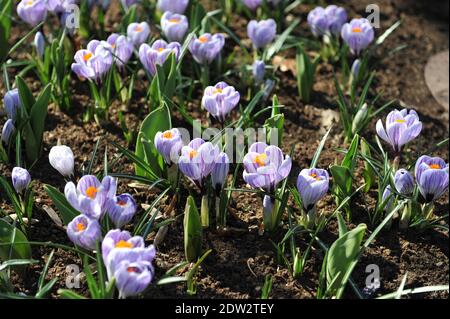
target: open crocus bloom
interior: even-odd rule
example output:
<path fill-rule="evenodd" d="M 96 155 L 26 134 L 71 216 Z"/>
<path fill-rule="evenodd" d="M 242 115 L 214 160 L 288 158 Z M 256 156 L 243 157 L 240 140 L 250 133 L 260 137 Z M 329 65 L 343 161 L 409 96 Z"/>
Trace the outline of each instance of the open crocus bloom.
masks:
<path fill-rule="evenodd" d="M 377 133 L 380 137 L 391 145 L 396 153 L 400 152 L 402 146 L 414 139 L 419 135 L 422 129 L 422 124 L 419 119 L 418 114 L 413 110 L 408 111 L 407 109 L 400 110 L 402 111 L 395 110 L 389 113 L 386 120 L 386 130 L 383 126 L 381 120 L 378 120 L 376 124 L 376 129 Z"/>
<path fill-rule="evenodd" d="M 120 195 L 113 198 L 108 199 L 106 203 L 106 209 L 110 218 L 116 227 L 121 227 L 125 225 L 131 221 L 133 217 L 137 210 L 137 206 L 135 200 L 130 194 L 126 193 Z"/>
<path fill-rule="evenodd" d="M 247 27 L 247 31 L 248 35 L 252 42 L 255 48 L 259 49 L 264 47 L 273 41 L 276 35 L 276 30 L 277 26 L 275 21 L 272 18 L 267 20 L 263 20 L 259 21 L 254 20 L 250 21 Z"/>
<path fill-rule="evenodd" d="M 45 19 L 47 14 L 47 6 L 45 0 L 22 0 L 17 6 L 17 12 L 20 18 L 31 26 L 35 26 Z"/>
<path fill-rule="evenodd" d="M 136 22 L 129 24 L 127 28 L 127 36 L 136 48 L 140 46 L 142 43 L 146 42 L 150 34 L 150 27 L 147 22 L 135 23 Z"/>
<path fill-rule="evenodd" d="M 76 245 L 83 248 L 90 250 L 95 250 L 98 242 L 101 240 L 101 229 L 100 225 L 97 220 L 89 218 L 88 216 L 83 215 L 79 215 L 72 220 L 67 226 L 67 234 L 70 240 Z"/>
<path fill-rule="evenodd" d="M 306 211 L 310 211 L 321 198 L 327 193 L 329 186 L 329 175 L 327 171 L 322 169 L 314 169 L 303 169 L 300 173 L 297 180 L 297 188 L 301 197 L 302 201 L 303 207 Z"/>
<path fill-rule="evenodd" d="M 288 155 L 284 156 L 280 148 L 273 146 L 269 146 L 262 142 L 258 142 L 251 145 L 247 154 L 245 155 L 243 160 L 244 168 L 243 178 L 252 188 L 261 188 L 268 192 L 274 191 L 278 183 L 284 179 L 289 175 L 292 166 L 291 159 Z"/>
<path fill-rule="evenodd" d="M 76 188 L 74 182 L 68 182 L 65 187 L 65 195 L 68 201 L 75 209 L 88 216 L 95 219 L 100 219 L 105 211 L 105 205 L 107 200 L 115 196 L 117 187 L 117 183 L 115 178 L 108 176 L 104 177 L 101 183 L 94 175 L 84 175 L 79 181 Z"/>
<path fill-rule="evenodd" d="M 105 41 L 92 40 L 88 43 L 87 48 L 77 51 L 74 57 L 75 62 L 71 66 L 72 71 L 76 73 L 79 78 L 83 79 L 100 80 L 104 74 L 108 72 L 113 62 L 112 49 L 111 45 Z"/>
<path fill-rule="evenodd" d="M 133 236 L 127 231 L 122 231 L 119 229 L 115 229 L 109 231 L 104 238 L 102 242 L 102 257 L 105 265 L 109 265 L 110 260 L 109 258 L 110 252 L 114 249 L 123 249 L 144 248 L 145 246 L 143 238 L 140 236 Z"/>
<path fill-rule="evenodd" d="M 240 99 L 240 95 L 238 91 L 233 87 L 224 82 L 220 82 L 214 86 L 210 86 L 205 89 L 204 95 L 202 99 L 202 104 L 207 111 L 215 118 L 222 123 L 225 121 L 225 117 L 236 107 Z"/>
<path fill-rule="evenodd" d="M 139 58 L 145 69 L 153 76 L 156 74 L 157 70 L 156 65 L 163 65 L 170 53 L 174 53 L 177 61 L 180 54 L 181 49 L 181 45 L 176 42 L 168 43 L 163 40 L 158 40 L 153 43 L 151 47 L 147 44 L 141 44 L 139 51 Z"/>
<path fill-rule="evenodd" d="M 183 14 L 185 11 L 189 3 L 189 0 L 158 0 L 157 4 L 157 8 L 161 11 L 164 12 L 171 12 L 179 14 Z"/>
<path fill-rule="evenodd" d="M 373 42 L 375 35 L 374 28 L 366 18 L 361 18 L 359 19 L 354 19 L 349 23 L 344 24 L 341 30 L 341 36 L 348 46 L 353 54 L 359 55 L 361 51 L 365 49 Z"/>
<path fill-rule="evenodd" d="M 118 67 L 121 67 L 128 62 L 133 53 L 134 47 L 132 43 L 123 35 L 121 35 L 114 33 L 108 37 L 107 41 L 111 46 L 115 62 Z"/>
<path fill-rule="evenodd" d="M 183 146 L 182 138 L 181 134 L 177 128 L 176 128 L 162 132 L 158 132 L 155 136 L 154 142 L 155 146 L 158 151 L 163 157 L 166 163 L 170 164 L 178 161 L 180 151 Z"/>
<path fill-rule="evenodd" d="M 212 171 L 215 165 L 215 162 L 220 152 L 219 147 L 209 142 L 205 142 L 203 139 L 197 138 L 193 140 L 186 146 L 181 149 L 181 155 L 179 159 L 179 168 L 183 174 L 194 182 L 200 187 L 202 186 L 204 180 Z"/>
<path fill-rule="evenodd" d="M 225 37 L 221 34 L 216 34 L 212 35 L 207 32 L 198 38 L 194 38 L 189 45 L 189 49 L 196 62 L 202 64 L 206 63 L 209 64 L 218 56 L 222 49 L 225 43 Z"/>
<path fill-rule="evenodd" d="M 133 296 L 137 295 L 145 290 L 151 282 L 153 278 L 154 274 L 154 270 L 151 262 L 145 261 L 140 261 L 132 262 L 125 260 L 118 264 L 114 273 L 115 283 L 116 286 L 119 291 L 119 298 L 125 298 L 129 296 Z"/>
<path fill-rule="evenodd" d="M 187 17 L 183 15 L 174 13 L 168 11 L 163 14 L 161 21 L 161 27 L 165 36 L 166 36 L 169 41 L 173 41 L 177 42 L 182 43 L 189 26 Z"/>
<path fill-rule="evenodd" d="M 427 202 L 430 202 L 436 200 L 448 191 L 449 177 L 449 165 L 442 159 L 438 157 L 431 157 L 424 155 L 419 158 L 416 163 L 415 170 L 416 181 L 418 185 L 420 192 Z"/>

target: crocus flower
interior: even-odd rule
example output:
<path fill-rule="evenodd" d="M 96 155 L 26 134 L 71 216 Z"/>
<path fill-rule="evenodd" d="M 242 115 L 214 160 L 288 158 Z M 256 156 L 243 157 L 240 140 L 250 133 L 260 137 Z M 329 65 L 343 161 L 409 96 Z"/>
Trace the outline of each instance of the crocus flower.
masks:
<path fill-rule="evenodd" d="M 143 238 L 140 236 L 133 236 L 127 231 L 122 231 L 118 229 L 114 229 L 109 231 L 104 238 L 102 242 L 102 257 L 105 265 L 110 265 L 110 252 L 114 249 L 126 249 L 141 248 L 145 248 L 145 244 Z"/>
<path fill-rule="evenodd" d="M 126 193 L 127 194 L 122 194 L 113 198 L 108 199 L 106 203 L 106 208 L 108 215 L 116 227 L 120 228 L 130 222 L 136 212 L 137 208 L 136 202 L 131 195 Z"/>
<path fill-rule="evenodd" d="M 347 14 L 345 9 L 341 7 L 339 7 L 335 5 L 330 5 L 325 8 L 325 12 L 327 19 L 327 30 L 332 34 L 337 36 L 340 34 L 342 27 L 345 23 L 347 20 Z"/>
<path fill-rule="evenodd" d="M 247 184 L 254 188 L 261 188 L 268 192 L 275 190 L 277 184 L 288 176 L 292 167 L 291 159 L 288 155 L 284 156 L 280 148 L 272 145 L 269 146 L 262 142 L 258 142 L 251 145 L 247 154 L 245 155 L 243 160 L 244 168 L 243 178 Z"/>
<path fill-rule="evenodd" d="M 422 124 L 419 119 L 417 112 L 413 110 L 408 111 L 407 109 L 400 110 L 402 111 L 395 110 L 389 113 L 386 120 L 386 130 L 383 126 L 381 120 L 378 120 L 376 124 L 376 129 L 377 133 L 380 137 L 391 145 L 396 153 L 400 152 L 402 146 L 414 139 L 419 135 L 422 129 Z"/>
<path fill-rule="evenodd" d="M 263 20 L 259 21 L 254 20 L 250 21 L 247 27 L 247 31 L 248 35 L 252 42 L 254 47 L 258 49 L 264 48 L 266 46 L 274 40 L 276 35 L 276 27 L 277 29 L 276 23 L 272 18 L 267 20 Z"/>
<path fill-rule="evenodd" d="M 223 152 L 221 152 L 216 159 L 214 167 L 211 173 L 212 186 L 214 187 L 216 191 L 220 191 L 225 183 L 228 175 L 229 169 L 229 164 L 230 162 L 227 154 Z"/>
<path fill-rule="evenodd" d="M 59 14 L 66 12 L 67 9 L 72 5 L 76 5 L 77 0 L 48 0 L 46 1 L 47 9 L 50 13 L 51 12 Z"/>
<path fill-rule="evenodd" d="M 86 175 L 81 177 L 76 187 L 73 182 L 68 182 L 65 187 L 65 196 L 69 203 L 78 211 L 94 219 L 100 219 L 105 211 L 107 201 L 116 195 L 117 184 L 116 179 L 110 176 L 105 176 L 101 182 L 93 175 Z"/>
<path fill-rule="evenodd" d="M 253 63 L 252 68 L 252 72 L 255 82 L 255 83 L 259 84 L 260 83 L 264 80 L 265 72 L 265 64 L 264 62 L 260 60 L 257 60 Z"/>
<path fill-rule="evenodd" d="M 133 5 L 139 2 L 139 0 L 121 0 L 121 3 L 124 8 L 127 9 Z"/>
<path fill-rule="evenodd" d="M 137 49 L 142 43 L 146 42 L 150 34 L 150 27 L 147 22 L 143 22 L 139 23 L 132 23 L 128 25 L 127 30 L 127 35 L 129 39 Z"/>
<path fill-rule="evenodd" d="M 171 42 L 177 42 L 182 43 L 187 31 L 189 27 L 187 17 L 183 15 L 170 12 L 171 11 L 166 11 L 163 15 L 161 19 L 161 27 L 163 32 L 167 39 Z"/>
<path fill-rule="evenodd" d="M 175 129 L 168 130 L 164 132 L 158 132 L 155 136 L 154 142 L 155 146 L 158 151 L 163 157 L 166 163 L 169 165 L 173 162 L 177 162 L 180 151 L 183 146 L 182 138 L 181 134 L 177 128 L 173 128 Z"/>
<path fill-rule="evenodd" d="M 352 65 L 351 69 L 351 73 L 354 79 L 357 79 L 358 77 L 361 65 L 361 63 L 360 59 L 355 59 L 355 60 Z"/>
<path fill-rule="evenodd" d="M 326 34 L 328 30 L 328 20 L 325 9 L 321 7 L 316 7 L 316 8 L 312 10 L 308 13 L 307 20 L 313 34 L 313 35 L 317 37 L 322 36 Z"/>
<path fill-rule="evenodd" d="M 262 4 L 262 0 L 242 0 L 246 7 L 247 6 L 250 10 L 254 11 Z"/>
<path fill-rule="evenodd" d="M 306 211 L 310 211 L 321 198 L 323 198 L 328 191 L 329 185 L 329 175 L 327 171 L 323 169 L 311 168 L 313 169 L 303 169 L 300 173 L 297 180 L 297 188 L 301 197 L 302 201 L 303 207 Z"/>
<path fill-rule="evenodd" d="M 16 89 L 18 88 L 7 91 L 3 99 L 5 111 L 9 119 L 15 120 L 18 111 L 21 105 L 18 89 Z"/>
<path fill-rule="evenodd" d="M 6 144 L 8 144 L 10 139 L 12 135 L 15 131 L 15 127 L 12 119 L 8 119 L 3 126 L 2 131 L 1 140 Z"/>
<path fill-rule="evenodd" d="M 79 215 L 72 220 L 67 226 L 67 234 L 70 240 L 76 245 L 80 247 L 84 248 L 88 250 L 95 250 L 97 244 L 101 239 L 101 229 L 100 225 L 97 220 L 89 218 L 88 216 L 83 215 Z"/>
<path fill-rule="evenodd" d="M 215 118 L 222 123 L 225 121 L 225 117 L 238 105 L 240 99 L 240 95 L 238 91 L 233 87 L 224 82 L 220 82 L 213 86 L 209 86 L 205 89 L 204 94 L 202 100 L 202 104 L 207 111 Z"/>
<path fill-rule="evenodd" d="M 131 57 L 133 53 L 134 47 L 133 45 L 126 36 L 114 33 L 107 38 L 107 42 L 110 44 L 114 58 L 114 61 L 118 67 L 121 67 L 128 62 Z"/>
<path fill-rule="evenodd" d="M 438 157 L 431 157 L 424 155 L 417 160 L 415 167 L 415 176 L 420 192 L 427 202 L 431 202 L 436 200 L 448 191 L 449 179 L 449 165 L 442 159 Z"/>
<path fill-rule="evenodd" d="M 384 203 L 385 204 L 384 209 L 384 211 L 388 212 L 392 211 L 392 207 L 394 199 L 391 187 L 392 186 L 388 185 L 383 192 L 382 197 L 382 203 Z"/>
<path fill-rule="evenodd" d="M 125 298 L 129 296 L 134 296 L 144 291 L 153 279 L 154 271 L 153 267 L 151 263 L 147 261 L 143 261 L 131 262 L 127 260 L 123 260 L 116 268 L 116 271 L 114 272 L 115 284 L 119 292 L 119 298 Z"/>
<path fill-rule="evenodd" d="M 220 152 L 218 147 L 209 142 L 205 142 L 202 138 L 197 138 L 193 140 L 186 146 L 181 149 L 181 155 L 179 159 L 179 168 L 184 175 L 192 180 L 200 187 L 202 187 L 204 179 L 211 173 L 214 168 L 216 159 Z"/>
<path fill-rule="evenodd" d="M 176 42 L 168 43 L 163 40 L 158 40 L 153 43 L 151 47 L 147 44 L 142 44 L 139 49 L 139 58 L 145 69 L 153 76 L 157 73 L 157 65 L 163 65 L 170 53 L 174 53 L 177 61 L 180 54 L 181 49 L 181 45 Z"/>
<path fill-rule="evenodd" d="M 34 40 L 34 44 L 37 53 L 40 58 L 43 58 L 45 50 L 45 40 L 43 34 L 39 31 L 38 31 L 35 36 Z"/>
<path fill-rule="evenodd" d="M 165 12 L 169 11 L 173 13 L 182 14 L 184 13 L 189 3 L 189 0 L 158 0 L 157 7 L 160 11 Z"/>
<path fill-rule="evenodd" d="M 66 177 L 72 176 L 74 172 L 74 156 L 72 151 L 69 146 L 63 145 L 53 146 L 50 151 L 49 156 L 49 161 L 52 167 L 58 171 L 62 175 Z"/>
<path fill-rule="evenodd" d="M 394 178 L 394 182 L 396 190 L 401 194 L 408 195 L 412 193 L 414 189 L 414 179 L 410 172 L 405 169 L 399 169 L 395 174 Z"/>
<path fill-rule="evenodd" d="M 11 177 L 13 186 L 17 193 L 21 193 L 27 188 L 31 181 L 31 177 L 29 173 L 26 169 L 19 167 L 14 167 L 12 171 L 12 175 Z"/>
<path fill-rule="evenodd" d="M 344 24 L 341 30 L 341 36 L 350 48 L 351 52 L 354 54 L 359 55 L 361 51 L 365 49 L 373 42 L 375 34 L 373 26 L 370 23 L 366 18 L 361 18 L 359 19 L 354 19 L 349 23 Z"/>
<path fill-rule="evenodd" d="M 193 57 L 196 62 L 202 64 L 206 63 L 209 64 L 219 55 L 225 43 L 224 35 L 220 34 L 216 34 L 212 35 L 207 32 L 198 38 L 194 38 L 189 45 L 189 49 Z"/>
<path fill-rule="evenodd" d="M 38 24 L 46 18 L 47 12 L 46 0 L 21 0 L 17 7 L 17 12 L 20 18 L 33 27 Z"/>
<path fill-rule="evenodd" d="M 79 78 L 83 79 L 100 80 L 104 74 L 108 72 L 113 62 L 113 58 L 112 53 L 113 49 L 109 43 L 105 41 L 92 40 L 88 43 L 87 48 L 77 51 L 74 58 L 75 62 L 71 67 L 72 71 L 76 73 Z"/>

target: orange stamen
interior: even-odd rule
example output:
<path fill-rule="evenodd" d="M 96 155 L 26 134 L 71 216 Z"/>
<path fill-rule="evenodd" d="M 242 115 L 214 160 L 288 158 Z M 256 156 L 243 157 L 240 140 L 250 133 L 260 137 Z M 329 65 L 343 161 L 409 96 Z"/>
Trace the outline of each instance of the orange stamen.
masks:
<path fill-rule="evenodd" d="M 189 156 L 191 160 L 192 159 L 196 156 L 197 156 L 198 152 L 196 150 L 192 150 L 189 152 Z"/>
<path fill-rule="evenodd" d="M 165 133 L 164 131 L 163 137 L 167 139 L 172 139 L 173 137 L 173 135 L 171 131 L 166 131 Z"/>
<path fill-rule="evenodd" d="M 428 166 L 432 169 L 441 169 L 441 166 L 438 164 L 432 164 Z"/>
<path fill-rule="evenodd" d="M 362 28 L 358 27 L 354 27 L 352 30 L 353 33 L 361 33 L 362 32 Z"/>
<path fill-rule="evenodd" d="M 256 164 L 260 167 L 262 167 L 266 165 L 265 160 L 267 159 L 267 155 L 264 153 L 257 155 L 254 160 L 254 164 Z"/>
<path fill-rule="evenodd" d="M 133 248 L 133 244 L 123 240 L 120 240 L 120 241 L 116 243 L 115 247 L 118 248 Z"/>
<path fill-rule="evenodd" d="M 174 18 L 172 19 L 170 19 L 169 22 L 175 23 L 179 23 L 180 21 L 180 19 Z"/>
<path fill-rule="evenodd" d="M 86 62 L 90 60 L 92 58 L 93 54 L 90 52 L 87 53 L 83 55 L 83 60 Z"/>
<path fill-rule="evenodd" d="M 201 43 L 205 43 L 209 41 L 208 37 L 204 36 L 200 36 L 202 37 L 198 37 L 200 38 L 198 39 Z"/>
<path fill-rule="evenodd" d="M 82 223 L 77 223 L 76 226 L 77 232 L 81 232 L 85 230 L 86 229 L 86 225 Z"/>
<path fill-rule="evenodd" d="M 91 186 L 86 190 L 86 196 L 87 196 L 92 199 L 94 199 L 95 198 L 98 191 L 99 190 L 95 187 Z"/>

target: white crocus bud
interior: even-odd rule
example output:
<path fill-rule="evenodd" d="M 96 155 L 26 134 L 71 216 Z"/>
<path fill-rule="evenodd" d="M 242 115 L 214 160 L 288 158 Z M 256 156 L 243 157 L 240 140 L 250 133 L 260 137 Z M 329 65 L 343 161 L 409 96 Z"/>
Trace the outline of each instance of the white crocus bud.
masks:
<path fill-rule="evenodd" d="M 49 155 L 49 161 L 53 168 L 54 168 L 61 174 L 66 177 L 72 176 L 74 172 L 74 156 L 72 150 L 68 146 L 62 145 L 58 145 L 60 146 L 55 146 L 51 148 Z"/>

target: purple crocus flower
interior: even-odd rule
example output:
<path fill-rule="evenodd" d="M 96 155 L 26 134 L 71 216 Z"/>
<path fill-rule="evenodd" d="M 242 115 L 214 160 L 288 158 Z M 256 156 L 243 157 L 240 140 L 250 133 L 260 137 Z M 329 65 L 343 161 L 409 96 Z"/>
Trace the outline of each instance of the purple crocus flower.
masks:
<path fill-rule="evenodd" d="M 75 62 L 71 67 L 72 71 L 76 73 L 78 77 L 82 79 L 101 80 L 104 74 L 108 72 L 113 62 L 113 58 L 112 53 L 113 49 L 109 43 L 105 41 L 92 40 L 88 43 L 87 48 L 77 51 L 74 58 Z"/>
<path fill-rule="evenodd" d="M 36 49 L 36 51 L 39 57 L 42 59 L 44 55 L 45 49 L 45 40 L 43 34 L 39 31 L 38 31 L 35 36 L 34 41 L 33 43 Z"/>
<path fill-rule="evenodd" d="M 116 227 L 120 228 L 130 222 L 135 214 L 137 209 L 136 203 L 133 197 L 130 194 L 126 193 L 120 195 L 113 198 L 108 199 L 106 203 L 106 208 L 108 215 Z"/>
<path fill-rule="evenodd" d="M 220 82 L 213 86 L 209 86 L 205 89 L 204 94 L 202 100 L 202 104 L 207 111 L 215 118 L 222 123 L 225 121 L 225 117 L 238 105 L 240 99 L 240 95 L 238 91 L 233 87 L 224 82 Z"/>
<path fill-rule="evenodd" d="M 355 60 L 352 65 L 351 69 L 351 73 L 354 79 L 357 79 L 358 77 L 361 65 L 361 63 L 360 59 L 355 59 Z"/>
<path fill-rule="evenodd" d="M 76 188 L 74 182 L 68 182 L 65 187 L 65 195 L 68 201 L 75 209 L 88 216 L 95 219 L 100 219 L 103 215 L 105 211 L 105 205 L 108 199 L 112 198 L 116 195 L 117 183 L 116 179 L 110 176 L 105 176 L 101 182 L 93 175 L 84 175 L 79 181 Z"/>
<path fill-rule="evenodd" d="M 2 141 L 6 144 L 8 144 L 12 135 L 15 131 L 15 127 L 12 119 L 8 119 L 5 123 L 2 129 L 2 133 L 1 137 Z"/>
<path fill-rule="evenodd" d="M 211 176 L 212 184 L 214 188 L 217 192 L 220 191 L 225 183 L 226 182 L 229 170 L 229 166 L 230 162 L 227 154 L 223 152 L 221 152 L 216 159 L 214 167 L 211 173 Z"/>
<path fill-rule="evenodd" d="M 374 28 L 366 18 L 361 18 L 359 19 L 354 19 L 349 23 L 345 23 L 342 27 L 341 32 L 341 36 L 350 48 L 351 52 L 354 54 L 359 55 L 361 51 L 365 49 L 373 42 L 375 35 Z"/>
<path fill-rule="evenodd" d="M 436 200 L 448 191 L 449 179 L 449 165 L 442 159 L 438 157 L 431 157 L 424 155 L 417 160 L 415 168 L 415 176 L 420 192 L 427 202 L 431 202 Z"/>
<path fill-rule="evenodd" d="M 17 7 L 17 12 L 20 18 L 31 26 L 34 27 L 46 18 L 47 12 L 46 0 L 21 0 Z"/>
<path fill-rule="evenodd" d="M 121 3 L 124 8 L 127 9 L 133 5 L 139 2 L 139 0 L 121 0 Z"/>
<path fill-rule="evenodd" d="M 197 186 L 202 187 L 204 179 L 211 173 L 214 168 L 216 159 L 220 152 L 218 147 L 209 142 L 205 142 L 202 138 L 197 138 L 193 140 L 186 146 L 181 149 L 181 155 L 179 159 L 179 169 L 183 174 L 194 182 Z"/>
<path fill-rule="evenodd" d="M 257 84 L 261 83 L 264 79 L 265 73 L 265 64 L 264 62 L 260 60 L 257 60 L 253 63 L 252 68 L 252 73 L 256 84 Z"/>
<path fill-rule="evenodd" d="M 174 53 L 177 61 L 180 54 L 181 49 L 181 45 L 177 42 L 168 43 L 163 40 L 158 40 L 153 43 L 151 47 L 147 44 L 142 44 L 139 49 L 139 58 L 145 69 L 153 76 L 157 73 L 157 65 L 163 65 L 170 53 Z"/>
<path fill-rule="evenodd" d="M 242 0 L 246 7 L 247 6 L 250 10 L 254 11 L 262 4 L 262 0 Z"/>
<path fill-rule="evenodd" d="M 209 64 L 218 56 L 222 49 L 225 43 L 224 35 L 220 34 L 216 34 L 212 35 L 207 32 L 198 38 L 194 38 L 189 45 L 189 49 L 194 59 L 197 63 L 204 64 Z"/>
<path fill-rule="evenodd" d="M 410 172 L 405 169 L 400 169 L 395 173 L 394 180 L 395 188 L 400 194 L 407 195 L 411 194 L 414 190 L 414 179 Z"/>
<path fill-rule="evenodd" d="M 266 143 L 258 142 L 251 145 L 247 154 L 245 155 L 243 160 L 244 168 L 243 178 L 247 184 L 254 188 L 261 188 L 268 192 L 274 191 L 278 183 L 284 179 L 289 175 L 292 166 L 291 159 L 288 155 L 284 156 L 280 148 L 272 145 L 268 146 Z"/>
<path fill-rule="evenodd" d="M 126 36 L 117 34 L 118 33 L 113 33 L 108 37 L 107 42 L 110 44 L 114 58 L 114 61 L 119 68 L 128 62 L 131 57 L 133 53 L 134 47 L 133 45 Z"/>
<path fill-rule="evenodd" d="M 82 215 L 77 215 L 67 226 L 67 234 L 70 240 L 76 245 L 85 249 L 90 250 L 95 250 L 97 244 L 101 239 L 101 229 L 100 225 L 97 220 L 89 218 L 88 216 Z"/>
<path fill-rule="evenodd" d="M 116 268 L 116 271 L 114 272 L 115 284 L 119 292 L 119 298 L 125 298 L 129 296 L 133 296 L 137 295 L 145 290 L 152 280 L 154 275 L 154 271 L 153 267 L 151 263 L 147 261 L 143 261 L 131 262 L 127 260 L 123 260 Z"/>
<path fill-rule="evenodd" d="M 276 23 L 272 18 L 267 20 L 263 20 L 259 21 L 254 20 L 250 21 L 247 27 L 247 31 L 248 35 L 252 42 L 254 47 L 258 49 L 264 48 L 266 46 L 274 40 L 276 35 L 276 27 L 277 29 Z"/>
<path fill-rule="evenodd" d="M 19 92 L 17 88 L 7 91 L 3 99 L 4 107 L 8 118 L 13 120 L 14 121 L 16 117 L 18 111 L 21 105 L 20 101 Z"/>
<path fill-rule="evenodd" d="M 313 169 L 303 169 L 300 173 L 297 180 L 297 188 L 301 197 L 302 201 L 303 207 L 306 211 L 312 210 L 317 202 L 322 198 L 323 198 L 328 191 L 329 185 L 329 175 L 327 171 L 323 169 L 311 168 Z"/>
<path fill-rule="evenodd" d="M 169 11 L 170 12 L 179 14 L 183 14 L 185 11 L 189 3 L 189 0 L 158 0 L 157 7 L 160 11 L 165 12 Z"/>
<path fill-rule="evenodd" d="M 127 28 L 127 36 L 136 48 L 138 47 L 145 42 L 146 42 L 150 34 L 150 27 L 147 22 L 135 23 L 136 22 L 129 24 Z"/>
<path fill-rule="evenodd" d="M 104 238 L 102 242 L 102 257 L 105 265 L 109 265 L 111 261 L 109 257 L 111 252 L 115 249 L 126 249 L 145 248 L 145 244 L 143 238 L 140 236 L 136 236 L 132 237 L 128 231 L 122 231 L 118 229 L 114 229 L 109 231 Z"/>
<path fill-rule="evenodd" d="M 180 151 L 183 146 L 182 138 L 181 134 L 177 128 L 173 128 L 175 129 L 168 130 L 164 132 L 158 132 L 155 136 L 154 142 L 155 146 L 158 151 L 163 157 L 166 163 L 169 165 L 172 163 L 177 163 Z"/>
<path fill-rule="evenodd" d="M 189 26 L 187 17 L 183 15 L 170 12 L 171 11 L 166 11 L 163 15 L 161 19 L 161 27 L 163 32 L 167 39 L 171 42 L 177 42 L 182 43 L 187 31 L 188 31 Z"/>
<path fill-rule="evenodd" d="M 19 167 L 14 167 L 12 171 L 12 176 L 11 174 L 12 182 L 13 186 L 17 193 L 21 193 L 27 188 L 31 181 L 31 177 L 29 173 L 26 169 Z"/>
<path fill-rule="evenodd" d="M 71 5 L 76 5 L 77 0 L 46 0 L 47 10 L 54 13 L 59 14 L 63 13 L 67 11 Z"/>
<path fill-rule="evenodd" d="M 341 7 L 339 7 L 335 5 L 330 5 L 325 8 L 325 13 L 328 21 L 327 22 L 327 30 L 332 34 L 338 37 L 340 33 L 343 25 L 346 23 L 347 19 L 347 13 L 345 9 Z"/>
<path fill-rule="evenodd" d="M 313 34 L 313 35 L 317 37 L 322 36 L 326 34 L 328 30 L 328 20 L 325 9 L 321 7 L 316 7 L 316 8 L 312 10 L 308 13 L 307 20 Z"/>
<path fill-rule="evenodd" d="M 384 211 L 388 212 L 392 211 L 392 207 L 394 200 L 394 199 L 391 187 L 392 186 L 388 185 L 383 192 L 382 197 L 382 203 L 385 204 L 384 209 Z"/>
<path fill-rule="evenodd" d="M 417 112 L 413 110 L 408 111 L 407 109 L 400 110 L 402 111 L 395 110 L 389 113 L 386 120 L 386 130 L 384 127 L 381 120 L 378 120 L 376 124 L 376 129 L 378 136 L 391 145 L 396 153 L 400 152 L 402 146 L 414 139 L 419 135 L 422 129 L 422 124 L 419 119 Z"/>

